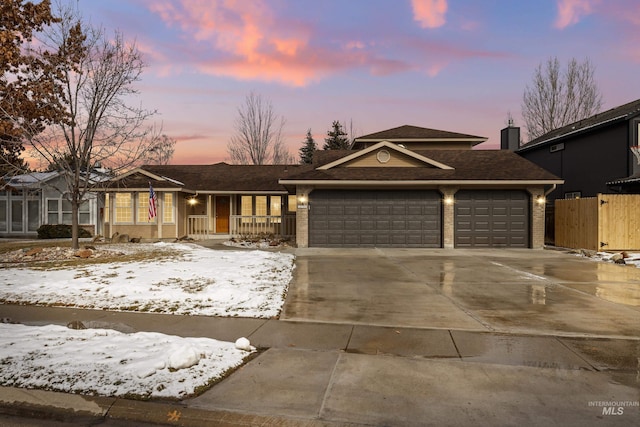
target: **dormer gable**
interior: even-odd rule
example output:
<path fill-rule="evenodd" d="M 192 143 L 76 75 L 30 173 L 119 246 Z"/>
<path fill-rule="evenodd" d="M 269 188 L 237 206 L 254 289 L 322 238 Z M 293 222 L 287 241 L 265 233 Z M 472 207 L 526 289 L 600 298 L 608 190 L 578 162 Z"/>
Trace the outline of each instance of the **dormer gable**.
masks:
<path fill-rule="evenodd" d="M 319 170 L 326 170 L 334 168 L 348 167 L 410 167 L 433 168 L 449 170 L 454 168 L 436 161 L 388 141 L 383 141 L 364 149 L 353 152 L 353 153 L 317 168 Z"/>

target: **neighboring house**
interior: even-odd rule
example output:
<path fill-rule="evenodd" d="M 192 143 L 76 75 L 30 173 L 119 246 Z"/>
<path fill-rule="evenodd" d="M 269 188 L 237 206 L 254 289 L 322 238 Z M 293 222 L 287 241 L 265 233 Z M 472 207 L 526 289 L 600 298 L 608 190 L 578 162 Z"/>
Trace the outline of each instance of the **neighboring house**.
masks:
<path fill-rule="evenodd" d="M 401 127 L 357 138 L 352 150 L 316 151 L 313 165 L 280 165 L 264 166 L 227 164 L 143 166 L 115 179 L 106 191 L 104 229 L 107 235 L 117 233 L 146 238 L 176 238 L 184 236 L 207 238 L 246 234 L 269 233 L 294 237 L 299 247 L 510 247 L 541 248 L 544 243 L 544 193 L 563 182 L 558 177 L 509 151 L 470 149 L 487 138 L 410 126 Z M 148 215 L 150 185 L 156 196 L 157 216 L 150 220 Z"/>
<path fill-rule="evenodd" d="M 38 228 L 44 224 L 71 224 L 71 203 L 64 197 L 67 190 L 66 182 L 60 172 L 36 172 L 4 178 L 0 187 L 0 237 L 36 237 Z M 93 234 L 100 231 L 96 229 L 98 225 L 98 201 L 96 195 L 89 193 L 79 209 L 79 224 Z"/>
<path fill-rule="evenodd" d="M 640 193 L 640 173 L 639 160 L 632 154 L 631 147 L 639 146 L 640 120 L 640 100 L 636 100 L 550 132 L 519 147 L 519 128 L 510 127 L 502 130 L 501 141 L 501 148 L 513 150 L 521 156 L 560 177 L 564 180 L 564 184 L 558 186 L 548 197 L 551 202 L 556 199 L 583 197 L 594 197 L 599 193 Z"/>

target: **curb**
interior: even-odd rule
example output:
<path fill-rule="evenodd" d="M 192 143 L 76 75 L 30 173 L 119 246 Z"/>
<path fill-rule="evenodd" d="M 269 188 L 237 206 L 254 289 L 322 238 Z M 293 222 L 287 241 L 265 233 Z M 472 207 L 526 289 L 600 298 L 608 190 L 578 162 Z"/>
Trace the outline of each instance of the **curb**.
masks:
<path fill-rule="evenodd" d="M 171 425 L 187 427 L 204 427 L 213 425 L 223 427 L 245 427 L 258 425 L 268 427 L 292 426 L 315 427 L 355 426 L 358 424 L 346 423 L 338 423 L 314 419 L 290 418 L 273 415 L 256 415 L 217 410 L 206 410 L 186 407 L 178 401 L 174 403 L 130 400 L 120 398 L 78 395 L 49 391 L 8 387 L 0 387 L 0 414 L 91 425 L 106 420 L 127 421 L 133 423 L 147 423 L 161 425 Z"/>

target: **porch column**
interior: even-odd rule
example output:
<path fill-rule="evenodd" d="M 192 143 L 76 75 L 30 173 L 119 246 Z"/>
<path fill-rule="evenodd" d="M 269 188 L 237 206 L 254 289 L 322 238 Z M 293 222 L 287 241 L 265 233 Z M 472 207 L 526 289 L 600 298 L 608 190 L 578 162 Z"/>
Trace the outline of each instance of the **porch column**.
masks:
<path fill-rule="evenodd" d="M 298 248 L 307 248 L 309 243 L 309 194 L 313 187 L 302 187 L 300 186 L 296 188 L 296 203 L 297 207 L 296 212 L 296 243 Z"/>
<path fill-rule="evenodd" d="M 545 229 L 545 219 L 546 201 L 543 188 L 531 187 L 526 189 L 531 195 L 530 203 L 531 215 L 530 214 L 531 222 L 531 249 L 541 249 L 544 247 Z"/>
<path fill-rule="evenodd" d="M 164 201 L 165 193 L 163 192 L 161 197 L 158 198 L 157 203 L 156 209 L 157 209 L 156 221 L 157 227 L 157 237 L 158 239 L 162 239 L 162 226 L 163 226 L 162 222 L 164 206 Z"/>
<path fill-rule="evenodd" d="M 442 219 L 443 235 L 443 248 L 448 249 L 453 249 L 455 246 L 455 231 L 454 227 L 455 213 L 455 194 L 459 189 L 456 187 L 442 187 L 439 189 L 443 196 L 443 215 Z"/>

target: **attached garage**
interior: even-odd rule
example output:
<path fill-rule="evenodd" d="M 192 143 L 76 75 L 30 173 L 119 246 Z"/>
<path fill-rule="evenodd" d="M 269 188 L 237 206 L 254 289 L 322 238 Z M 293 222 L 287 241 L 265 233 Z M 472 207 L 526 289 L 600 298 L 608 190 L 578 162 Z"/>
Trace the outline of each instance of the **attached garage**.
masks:
<path fill-rule="evenodd" d="M 436 190 L 314 190 L 309 196 L 309 246 L 314 247 L 415 247 L 438 248 L 442 247 L 442 219 L 441 194 Z"/>
<path fill-rule="evenodd" d="M 530 195 L 524 190 L 461 190 L 455 194 L 455 210 L 454 219 L 455 247 L 462 248 L 504 247 L 519 248 L 530 248 Z"/>

